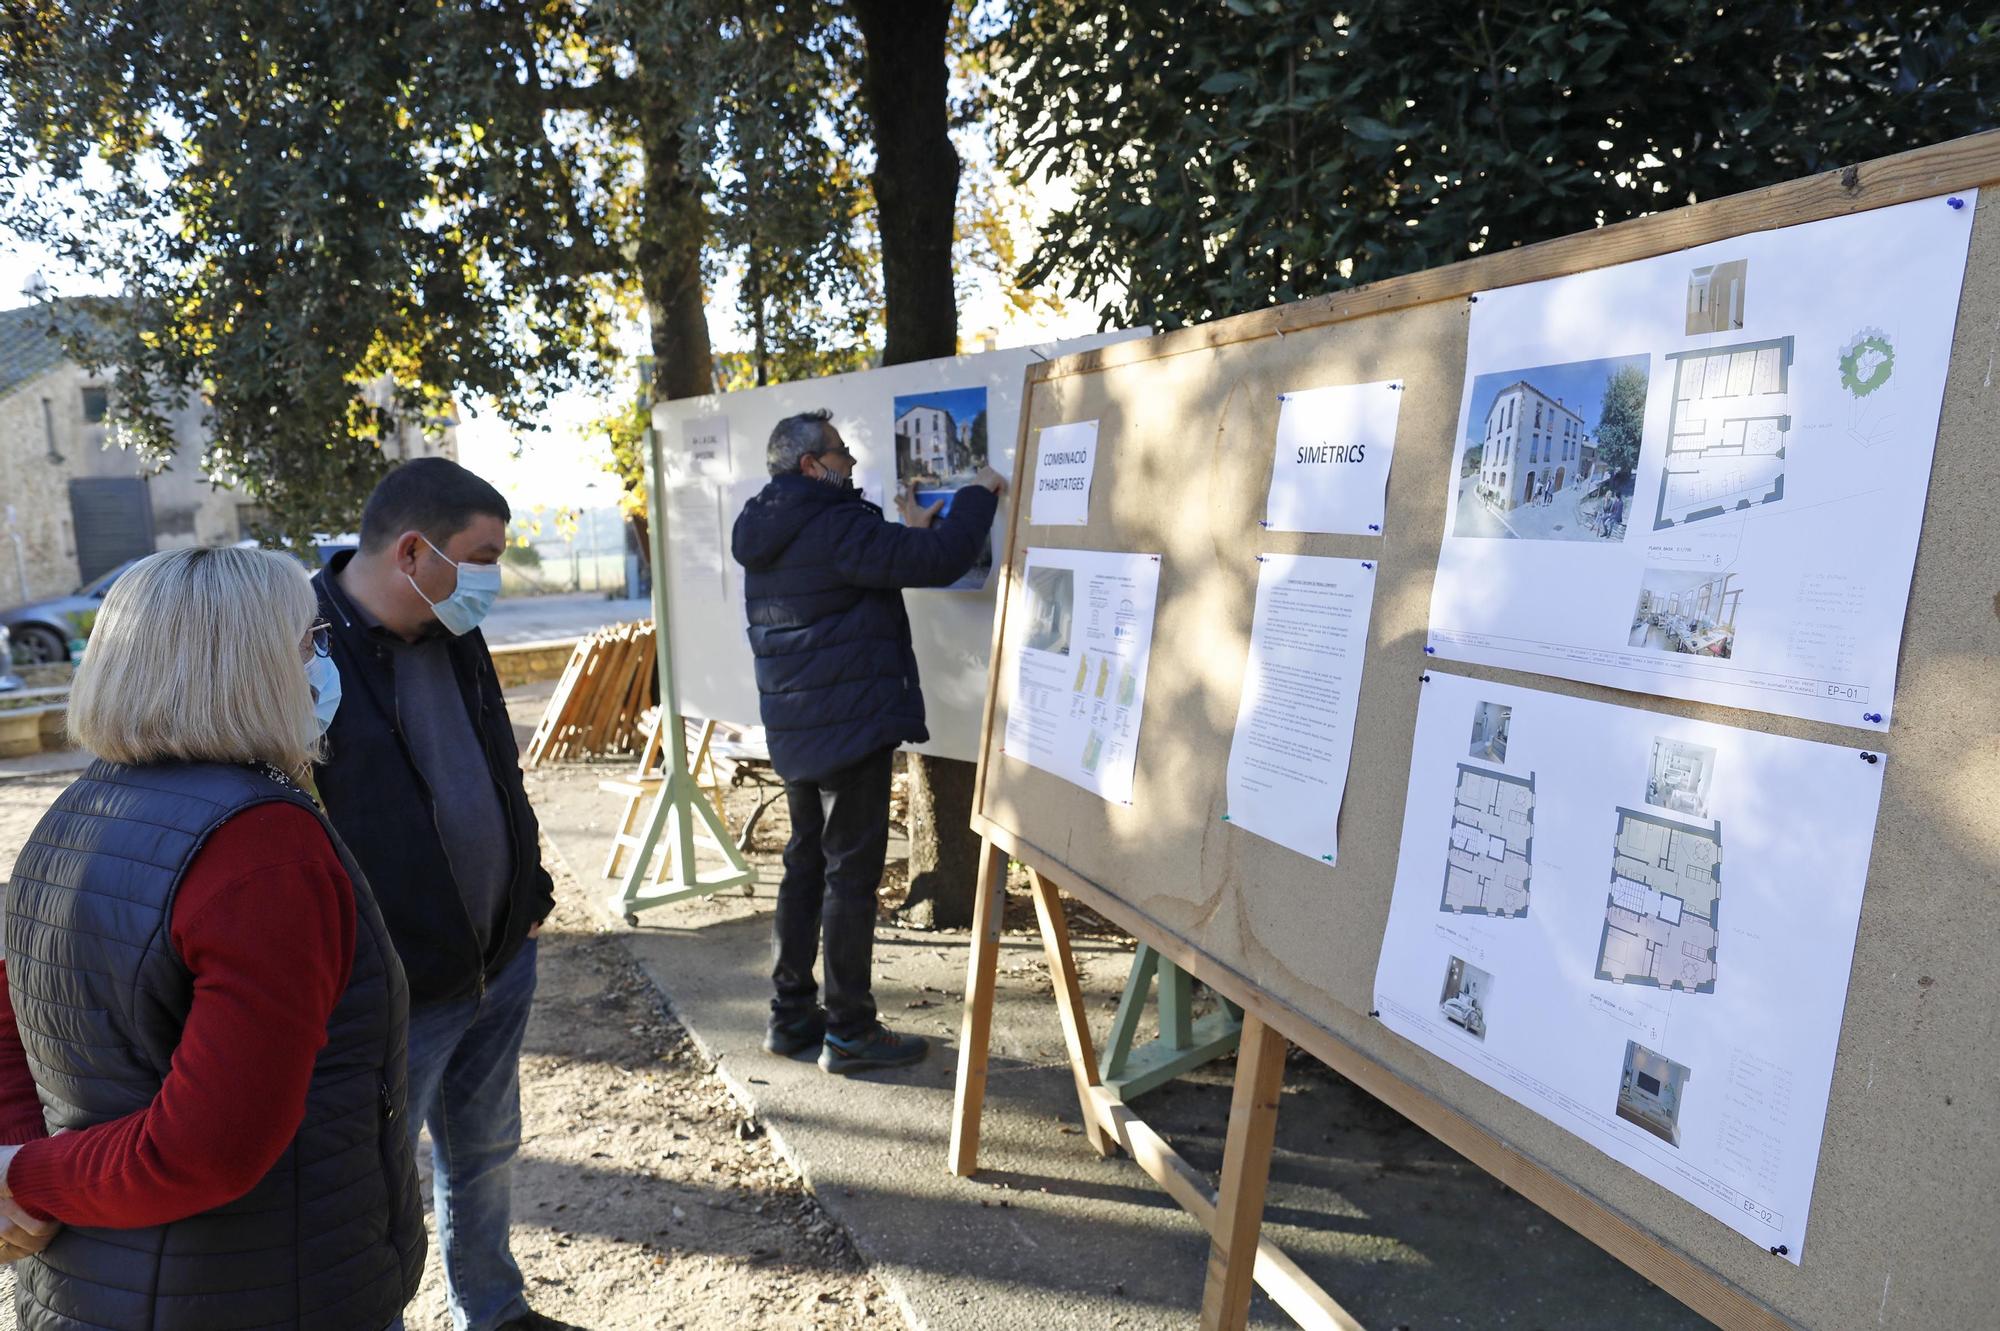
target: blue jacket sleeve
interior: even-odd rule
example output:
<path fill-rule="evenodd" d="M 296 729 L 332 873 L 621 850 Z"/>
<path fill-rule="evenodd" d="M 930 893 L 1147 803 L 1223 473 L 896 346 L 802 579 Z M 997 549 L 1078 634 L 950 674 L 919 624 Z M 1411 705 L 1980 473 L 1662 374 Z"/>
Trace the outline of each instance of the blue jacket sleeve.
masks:
<path fill-rule="evenodd" d="M 948 586 L 967 573 L 980 555 L 997 510 L 997 495 L 977 484 L 957 490 L 949 511 L 929 528 L 911 528 L 876 516 L 874 510 L 858 507 L 853 516 L 842 515 L 850 526 L 834 543 L 833 562 L 841 576 L 854 586 L 889 589 Z"/>

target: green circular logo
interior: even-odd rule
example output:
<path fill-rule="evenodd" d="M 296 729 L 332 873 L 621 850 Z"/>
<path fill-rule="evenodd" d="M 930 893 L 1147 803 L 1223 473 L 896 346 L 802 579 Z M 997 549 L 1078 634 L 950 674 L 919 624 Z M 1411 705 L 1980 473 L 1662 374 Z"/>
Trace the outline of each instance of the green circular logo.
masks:
<path fill-rule="evenodd" d="M 1841 383 L 1855 397 L 1865 397 L 1885 385 L 1892 377 L 1895 360 L 1894 348 L 1886 334 L 1876 328 L 1864 328 L 1842 348 L 1839 364 Z"/>

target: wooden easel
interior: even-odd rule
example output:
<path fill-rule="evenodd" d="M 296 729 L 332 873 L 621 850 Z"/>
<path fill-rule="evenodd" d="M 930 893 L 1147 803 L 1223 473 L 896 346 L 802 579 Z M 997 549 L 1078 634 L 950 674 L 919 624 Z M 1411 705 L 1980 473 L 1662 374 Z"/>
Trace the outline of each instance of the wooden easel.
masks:
<path fill-rule="evenodd" d="M 646 728 L 647 738 L 635 771 L 627 778 L 601 780 L 598 784 L 600 792 L 622 796 L 625 802 L 603 870 L 605 878 L 616 877 L 626 849 L 636 850 L 644 839 L 640 830 L 640 815 L 649 798 L 655 797 L 670 778 L 666 766 L 657 717 L 654 724 Z M 715 720 L 703 721 L 690 772 L 705 791 L 712 809 L 727 823 L 720 781 L 711 750 L 717 727 Z M 647 880 L 656 886 L 666 869 L 663 861 Z"/>
<path fill-rule="evenodd" d="M 636 856 L 610 901 L 612 910 L 636 926 L 639 911 L 752 883 L 756 875 L 732 838 L 716 803 L 695 775 L 700 759 L 690 764 L 674 674 L 667 586 L 668 519 L 663 505 L 664 469 L 658 431 L 647 427 L 649 530 L 653 568 L 654 624 L 659 627 L 652 662 L 657 671 L 659 708 L 654 737 L 665 753 L 665 762 L 642 828 L 627 820 L 612 855 L 629 847 Z M 719 851 L 725 863 L 718 873 L 703 878 L 696 859 L 699 845 Z M 661 836 L 668 837 L 668 848 L 658 875 L 647 875 Z M 701 757 L 706 758 L 712 729 L 705 731 Z"/>
<path fill-rule="evenodd" d="M 1273 1244 L 1260 1237 L 1287 1041 L 1254 1013 L 1245 1012 L 1219 1190 L 1135 1114 L 1118 1093 L 1103 1084 L 1094 1053 L 1059 891 L 1037 870 L 1029 868 L 1032 895 L 1087 1140 L 1101 1157 L 1123 1149 L 1209 1232 L 1211 1245 L 1200 1324 L 1202 1331 L 1239 1331 L 1246 1326 L 1253 1282 L 1308 1331 L 1365 1331 L 1360 1324 Z M 963 1178 L 975 1174 L 985 1093 L 1008 856 L 990 837 L 983 839 L 961 1030 L 950 1153 L 951 1172 Z"/>
<path fill-rule="evenodd" d="M 1144 942 L 1138 944 L 1099 1067 L 1101 1082 L 1127 1101 L 1237 1049 L 1242 1029 L 1242 1010 L 1223 998 L 1219 1010 L 1197 1020 L 1192 1013 L 1193 976 Z M 1135 1050 L 1133 1044 L 1148 996 L 1157 983 L 1158 1038 Z"/>

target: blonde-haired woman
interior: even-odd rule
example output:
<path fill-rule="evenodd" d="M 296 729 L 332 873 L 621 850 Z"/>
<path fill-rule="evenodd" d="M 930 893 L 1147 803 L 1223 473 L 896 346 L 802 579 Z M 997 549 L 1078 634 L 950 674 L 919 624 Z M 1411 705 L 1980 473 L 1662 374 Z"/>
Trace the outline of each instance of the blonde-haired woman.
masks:
<path fill-rule="evenodd" d="M 404 977 L 366 883 L 299 782 L 338 699 L 306 574 L 287 557 L 250 548 L 155 554 L 126 572 L 107 595 L 71 697 L 70 730 L 99 759 L 59 797 L 20 854 L 4 901 L 5 987 L 0 993 L 0 1143 L 0 1181 L 1 1257 L 17 1259 L 17 1312 L 24 1331 L 61 1327 L 200 1329 L 289 1327 L 368 1331 L 397 1326 L 421 1275 L 425 1240 L 404 1110 L 406 995 Z"/>

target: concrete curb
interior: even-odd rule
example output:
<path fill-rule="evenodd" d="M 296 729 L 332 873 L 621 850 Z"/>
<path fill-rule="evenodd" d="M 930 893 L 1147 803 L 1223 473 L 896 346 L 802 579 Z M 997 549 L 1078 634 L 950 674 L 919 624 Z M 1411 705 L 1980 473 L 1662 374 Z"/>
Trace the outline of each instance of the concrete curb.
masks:
<path fill-rule="evenodd" d="M 754 1086 L 729 1068 L 725 1054 L 720 1052 L 627 944 L 632 932 L 619 913 L 612 911 L 605 893 L 586 893 L 589 914 L 603 933 L 618 935 L 621 949 L 686 1032 L 733 1100 L 755 1119 L 779 1156 L 796 1172 L 831 1221 L 846 1234 L 872 1275 L 880 1282 L 910 1331 L 929 1331 L 928 1321 L 919 1313 L 887 1258 L 842 1218 L 839 1207 L 818 1189 L 809 1161 L 776 1126 L 765 1119 Z M 544 853 L 554 859 L 580 887 L 586 884 L 551 838 L 543 836 Z"/>

